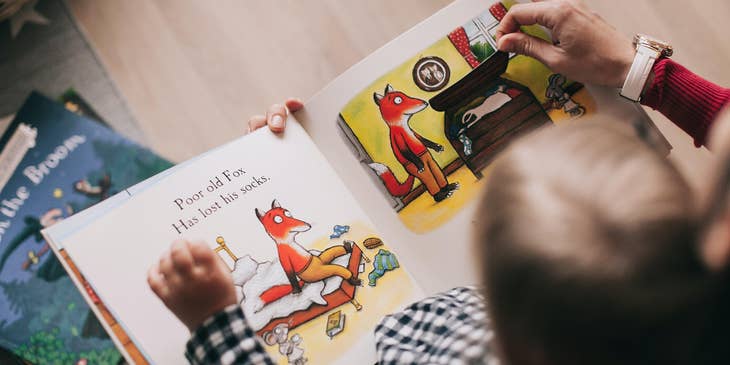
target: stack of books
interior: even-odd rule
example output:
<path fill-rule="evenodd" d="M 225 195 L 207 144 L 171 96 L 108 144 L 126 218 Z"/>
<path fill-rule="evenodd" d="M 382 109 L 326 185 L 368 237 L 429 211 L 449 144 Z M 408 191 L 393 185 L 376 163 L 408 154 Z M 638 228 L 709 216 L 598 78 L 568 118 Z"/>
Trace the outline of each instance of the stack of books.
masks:
<path fill-rule="evenodd" d="M 71 90 L 54 101 L 37 93 L 31 94 L 15 116 L 6 118 L 0 138 L 0 256 L 0 363 L 67 364 L 116 364 L 124 359 L 65 269 L 73 263 L 63 263 L 54 254 L 41 234 L 42 230 L 131 186 L 172 166 L 170 162 L 111 130 L 108 124 L 75 91 Z M 88 295 L 96 297 L 90 286 L 85 285 Z M 97 301 L 100 309 L 104 313 L 103 305 Z"/>

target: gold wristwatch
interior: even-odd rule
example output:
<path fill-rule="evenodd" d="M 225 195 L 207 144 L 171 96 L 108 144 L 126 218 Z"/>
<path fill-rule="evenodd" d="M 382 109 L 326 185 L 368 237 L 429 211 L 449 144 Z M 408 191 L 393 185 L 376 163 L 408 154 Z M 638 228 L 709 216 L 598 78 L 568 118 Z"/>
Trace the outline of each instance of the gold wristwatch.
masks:
<path fill-rule="evenodd" d="M 671 45 L 665 42 L 643 34 L 635 34 L 633 42 L 637 52 L 629 72 L 619 95 L 635 102 L 640 101 L 642 92 L 656 60 L 661 57 L 671 57 L 673 53 L 673 49 Z"/>

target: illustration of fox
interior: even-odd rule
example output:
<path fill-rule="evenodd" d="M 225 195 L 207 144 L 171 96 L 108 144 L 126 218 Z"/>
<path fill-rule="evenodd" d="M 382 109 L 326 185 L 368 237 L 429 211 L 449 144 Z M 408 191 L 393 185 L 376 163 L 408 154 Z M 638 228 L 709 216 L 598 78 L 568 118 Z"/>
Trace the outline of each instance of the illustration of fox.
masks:
<path fill-rule="evenodd" d="M 286 292 L 300 293 L 302 284 L 320 281 L 333 276 L 339 276 L 352 285 L 357 286 L 361 285 L 361 280 L 357 278 L 345 267 L 330 263 L 336 258 L 352 252 L 352 243 L 345 241 L 344 245 L 339 245 L 327 248 L 317 256 L 296 242 L 295 238 L 299 233 L 308 231 L 311 227 L 310 223 L 294 218 L 288 210 L 281 207 L 277 200 L 274 200 L 269 211 L 263 213 L 255 208 L 255 212 L 259 220 L 268 234 L 275 241 L 280 263 L 290 283 L 290 288 L 276 287 L 270 289 L 266 295 L 273 297 L 279 297 Z M 267 298 L 262 297 L 263 301 L 267 303 Z"/>
<path fill-rule="evenodd" d="M 382 117 L 389 128 L 391 147 L 396 158 L 403 166 L 410 176 L 401 184 L 388 167 L 380 163 L 374 163 L 368 164 L 383 181 L 390 194 L 397 197 L 402 197 L 411 191 L 415 178 L 419 179 L 424 185 L 435 201 L 439 202 L 451 196 L 459 187 L 459 183 L 449 183 L 440 166 L 436 163 L 428 149 L 440 152 L 444 150 L 442 146 L 421 136 L 410 128 L 409 121 L 412 115 L 425 109 L 429 105 L 426 101 L 411 97 L 402 92 L 394 90 L 389 83 L 385 88 L 384 95 L 373 93 L 375 103 L 379 108 Z"/>

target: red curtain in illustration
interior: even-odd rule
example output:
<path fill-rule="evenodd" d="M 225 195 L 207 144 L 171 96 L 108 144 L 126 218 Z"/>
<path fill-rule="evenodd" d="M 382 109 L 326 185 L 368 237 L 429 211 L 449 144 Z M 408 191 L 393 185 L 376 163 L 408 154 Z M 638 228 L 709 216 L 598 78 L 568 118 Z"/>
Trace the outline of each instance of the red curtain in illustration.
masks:
<path fill-rule="evenodd" d="M 505 15 L 506 15 L 507 11 L 506 7 L 500 2 L 498 2 L 490 6 L 489 10 L 492 16 L 496 19 L 501 22 Z"/>
<path fill-rule="evenodd" d="M 451 42 L 458 51 L 471 67 L 474 68 L 478 66 L 479 62 L 471 50 L 468 38 L 465 30 L 462 26 L 449 33 L 448 37 Z M 507 13 L 506 7 L 500 2 L 497 2 L 490 6 L 489 11 L 490 13 L 496 20 L 501 21 Z"/>
<path fill-rule="evenodd" d="M 450 33 L 448 36 L 449 39 L 457 50 L 472 68 L 476 68 L 479 64 L 479 62 L 471 50 L 468 38 L 465 30 L 463 27 L 459 27 Z"/>

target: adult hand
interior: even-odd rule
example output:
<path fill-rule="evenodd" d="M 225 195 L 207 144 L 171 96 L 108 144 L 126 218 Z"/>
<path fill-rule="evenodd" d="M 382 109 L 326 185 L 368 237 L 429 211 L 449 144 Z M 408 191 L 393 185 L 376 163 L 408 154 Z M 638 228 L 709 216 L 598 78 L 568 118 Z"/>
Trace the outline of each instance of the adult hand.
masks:
<path fill-rule="evenodd" d="M 295 112 L 303 108 L 304 104 L 299 98 L 289 98 L 284 103 L 284 105 L 278 104 L 271 105 L 265 115 L 256 115 L 251 117 L 248 121 L 248 129 L 247 134 L 267 125 L 273 132 L 277 133 L 284 132 L 286 125 L 286 120 L 289 112 Z"/>
<path fill-rule="evenodd" d="M 499 50 L 506 52 L 512 52 L 532 57 L 540 61 L 556 72 L 580 82 L 617 87 L 622 87 L 635 55 L 635 50 L 631 40 L 619 32 L 579 0 L 554 0 L 513 5 L 498 27 L 496 37 Z M 520 32 L 520 26 L 538 24 L 551 30 L 553 43 Z"/>

